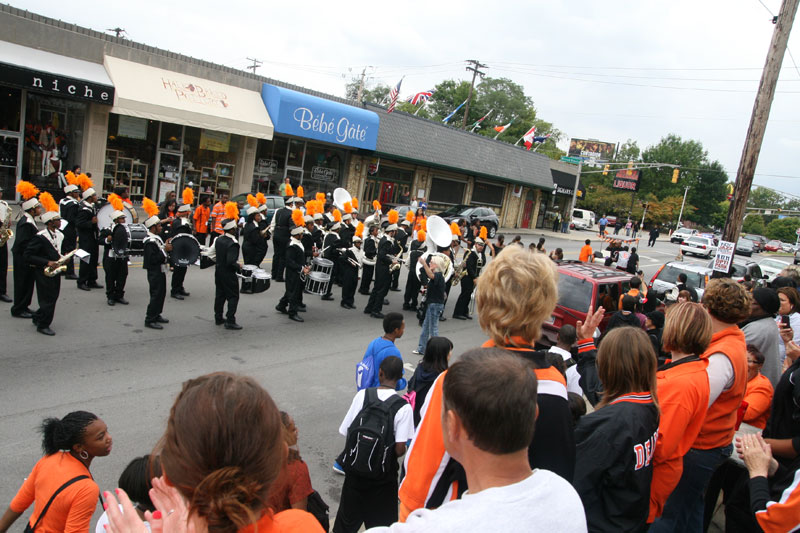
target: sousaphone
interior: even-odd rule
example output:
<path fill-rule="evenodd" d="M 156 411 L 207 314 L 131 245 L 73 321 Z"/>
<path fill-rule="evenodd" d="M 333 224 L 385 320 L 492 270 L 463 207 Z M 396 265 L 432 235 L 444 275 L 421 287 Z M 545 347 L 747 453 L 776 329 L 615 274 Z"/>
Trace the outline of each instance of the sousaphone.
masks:
<path fill-rule="evenodd" d="M 437 248 L 447 248 L 451 245 L 452 239 L 452 232 L 450 227 L 446 221 L 438 216 L 434 215 L 428 217 L 426 224 L 427 229 L 426 242 L 426 251 L 421 256 L 426 263 L 430 264 L 430 260 L 431 256 L 436 255 L 442 256 L 446 261 L 447 268 L 443 274 L 446 282 L 454 273 L 453 264 L 449 257 L 437 251 Z M 418 279 L 422 280 L 422 265 L 418 263 L 415 267 Z"/>
<path fill-rule="evenodd" d="M 344 214 L 345 210 L 344 205 L 346 203 L 352 203 L 352 198 L 350 194 L 346 189 L 342 188 L 336 188 L 333 193 L 333 205 L 336 207 Z"/>

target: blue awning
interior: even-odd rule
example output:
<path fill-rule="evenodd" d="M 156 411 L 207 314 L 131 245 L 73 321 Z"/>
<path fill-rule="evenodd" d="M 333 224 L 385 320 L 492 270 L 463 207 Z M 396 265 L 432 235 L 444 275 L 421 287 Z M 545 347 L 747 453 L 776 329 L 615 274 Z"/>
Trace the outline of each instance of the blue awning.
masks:
<path fill-rule="evenodd" d="M 362 108 L 348 105 L 264 83 L 262 87 L 262 98 L 274 125 L 275 132 L 316 140 L 339 145 L 371 150 L 376 148 L 378 134 L 379 118 L 377 114 Z"/>

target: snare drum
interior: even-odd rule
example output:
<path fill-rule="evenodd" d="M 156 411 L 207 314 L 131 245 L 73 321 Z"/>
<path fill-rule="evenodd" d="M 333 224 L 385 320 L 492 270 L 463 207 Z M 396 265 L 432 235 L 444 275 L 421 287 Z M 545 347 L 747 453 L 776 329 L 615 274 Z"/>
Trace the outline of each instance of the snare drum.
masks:
<path fill-rule="evenodd" d="M 313 271 L 308 274 L 305 287 L 306 291 L 312 294 L 323 295 L 327 293 L 328 286 L 330 282 L 330 274 L 328 274 L 316 271 Z"/>
<path fill-rule="evenodd" d="M 271 280 L 271 274 L 262 269 L 256 269 L 252 274 L 251 278 L 252 288 L 252 293 L 257 294 L 264 292 L 269 289 Z"/>
<path fill-rule="evenodd" d="M 194 264 L 200 258 L 200 245 L 196 238 L 192 235 L 185 233 L 181 233 L 171 239 L 172 249 L 170 256 L 171 260 L 176 266 L 185 267 Z"/>
<path fill-rule="evenodd" d="M 330 260 L 318 257 L 315 257 L 312 262 L 312 273 L 316 272 L 327 275 L 329 279 L 333 270 L 334 263 Z"/>
<path fill-rule="evenodd" d="M 113 220 L 111 217 L 114 210 L 113 206 L 109 203 L 107 203 L 100 208 L 97 212 L 97 224 L 100 229 L 109 228 L 113 226 Z M 131 208 L 127 204 L 123 204 L 123 212 L 125 215 L 125 224 L 130 224 L 135 223 Z"/>
<path fill-rule="evenodd" d="M 251 288 L 252 280 L 252 276 L 255 271 L 258 270 L 258 266 L 254 265 L 243 265 L 241 272 L 242 283 L 241 287 L 241 291 L 247 293 L 252 292 Z"/>
<path fill-rule="evenodd" d="M 143 255 L 144 245 L 144 241 L 148 234 L 147 228 L 142 224 L 124 224 L 124 226 L 127 238 L 127 248 L 124 250 L 114 250 L 119 256 L 132 255 Z"/>

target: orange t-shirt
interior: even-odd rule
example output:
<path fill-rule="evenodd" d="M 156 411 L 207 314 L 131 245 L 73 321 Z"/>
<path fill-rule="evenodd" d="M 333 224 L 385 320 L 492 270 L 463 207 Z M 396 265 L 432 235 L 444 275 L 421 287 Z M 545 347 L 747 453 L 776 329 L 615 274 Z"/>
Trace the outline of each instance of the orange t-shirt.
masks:
<path fill-rule="evenodd" d="M 774 393 L 772 385 L 768 378 L 759 373 L 751 380 L 747 382 L 744 399 L 748 404 L 743 420 L 746 423 L 763 430 L 766 426 L 767 420 L 769 418 L 771 405 Z"/>
<path fill-rule="evenodd" d="M 10 504 L 11 511 L 22 514 L 33 502 L 34 510 L 30 518 L 30 526 L 34 524 L 54 492 L 68 481 L 78 476 L 85 475 L 90 477 L 75 482 L 61 492 L 55 499 L 37 528 L 37 533 L 85 533 L 89 531 L 91 518 L 99 501 L 99 489 L 86 466 L 68 452 L 57 452 L 39 460 Z"/>
<path fill-rule="evenodd" d="M 211 211 L 210 207 L 205 206 L 201 204 L 196 208 L 193 216 L 195 228 L 195 232 L 204 234 L 208 232 L 208 221 L 210 217 L 210 213 Z"/>
<path fill-rule="evenodd" d="M 211 213 L 211 218 L 214 218 L 214 232 L 221 234 L 223 233 L 222 226 L 222 221 L 225 217 L 225 210 L 223 202 L 217 202 L 214 207 Z"/>
<path fill-rule="evenodd" d="M 239 533 L 273 533 L 321 533 L 324 531 L 322 527 L 313 515 L 305 511 L 297 509 L 290 509 L 274 514 L 270 512 L 264 514 L 255 525 L 253 524 L 239 530 Z"/>
<path fill-rule="evenodd" d="M 672 363 L 670 367 L 657 373 L 657 394 L 661 415 L 657 442 L 653 460 L 653 467 L 648 524 L 661 515 L 666 501 L 681 478 L 683 465 L 683 457 L 692 446 L 703 425 L 710 393 L 706 369 L 708 365 L 707 358 L 698 360 Z"/>
<path fill-rule="evenodd" d="M 579 260 L 582 262 L 589 262 L 593 254 L 592 246 L 587 244 L 582 247 L 580 251 Z"/>

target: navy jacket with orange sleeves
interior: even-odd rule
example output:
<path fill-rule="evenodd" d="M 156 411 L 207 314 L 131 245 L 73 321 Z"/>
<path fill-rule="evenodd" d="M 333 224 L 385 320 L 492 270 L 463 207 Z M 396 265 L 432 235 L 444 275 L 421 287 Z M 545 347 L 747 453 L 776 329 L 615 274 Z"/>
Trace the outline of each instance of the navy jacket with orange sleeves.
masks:
<path fill-rule="evenodd" d="M 770 482 L 765 477 L 756 477 L 749 480 L 751 508 L 760 527 L 766 533 L 780 533 L 797 530 L 800 512 L 800 457 L 797 458 L 787 467 L 781 465 L 772 477 Z"/>

